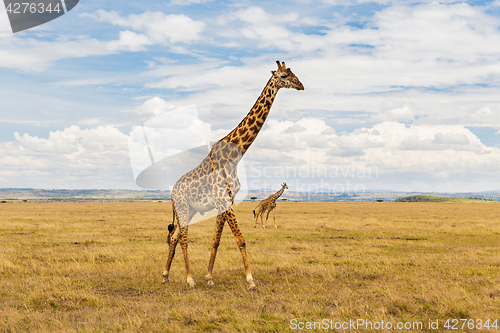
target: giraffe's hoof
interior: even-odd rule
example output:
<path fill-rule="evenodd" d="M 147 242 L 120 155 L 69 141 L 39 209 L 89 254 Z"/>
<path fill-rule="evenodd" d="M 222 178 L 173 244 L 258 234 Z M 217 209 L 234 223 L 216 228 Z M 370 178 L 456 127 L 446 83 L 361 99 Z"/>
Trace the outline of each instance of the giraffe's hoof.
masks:
<path fill-rule="evenodd" d="M 254 225 L 254 228 L 258 227 L 256 226 L 258 225 Z"/>
<path fill-rule="evenodd" d="M 214 287 L 214 283 L 211 275 L 212 274 L 208 275 L 204 278 L 206 279 L 207 285 L 209 288 L 213 288 Z"/>
<path fill-rule="evenodd" d="M 262 227 L 263 229 L 267 227 L 263 225 Z"/>
<path fill-rule="evenodd" d="M 193 280 L 190 276 L 190 278 L 187 278 L 187 284 L 193 289 L 197 289 L 196 283 L 194 282 L 194 278 Z"/>
<path fill-rule="evenodd" d="M 277 229 L 278 228 L 275 224 L 275 228 Z"/>
<path fill-rule="evenodd" d="M 249 291 L 257 291 L 258 289 L 256 285 L 254 284 L 255 285 L 250 285 L 249 287 Z"/>

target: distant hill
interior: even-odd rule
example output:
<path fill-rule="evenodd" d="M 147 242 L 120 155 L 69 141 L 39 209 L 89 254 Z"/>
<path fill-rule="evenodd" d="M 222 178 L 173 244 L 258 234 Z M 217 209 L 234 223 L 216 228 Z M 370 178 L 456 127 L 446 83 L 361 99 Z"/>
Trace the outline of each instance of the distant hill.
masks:
<path fill-rule="evenodd" d="M 402 202 L 440 202 L 452 200 L 458 202 L 476 200 L 493 200 L 500 201 L 500 191 L 495 191 L 475 193 L 435 193 L 413 192 L 379 191 L 372 191 L 356 192 L 352 191 L 340 193 L 324 192 L 299 192 L 291 190 L 286 190 L 281 199 L 285 199 L 289 202 L 297 201 L 304 202 L 371 202 L 380 201 L 389 202 L 393 201 Z M 93 189 L 41 189 L 19 188 L 0 188 L 0 200 L 26 200 L 49 201 L 90 201 L 103 200 L 108 201 L 137 200 L 170 200 L 170 191 L 150 190 Z M 259 201 L 266 198 L 275 191 L 268 189 L 261 190 L 250 190 L 247 195 L 246 201 L 251 201 L 250 197 L 256 197 L 255 201 Z"/>
<path fill-rule="evenodd" d="M 468 193 L 439 193 L 411 192 L 381 191 L 374 191 L 356 192 L 352 191 L 340 193 L 330 193 L 332 192 L 318 193 L 297 192 L 290 190 L 286 190 L 282 196 L 291 202 L 295 201 L 308 202 L 370 202 L 381 201 L 388 202 L 397 201 L 402 198 L 425 197 L 431 197 L 436 198 L 433 202 L 438 202 L 450 200 L 457 202 L 476 200 L 491 200 L 500 201 L 500 191 Z M 253 190 L 249 192 L 248 198 L 253 197 L 258 198 L 254 201 L 259 201 L 266 198 L 276 191 L 266 190 Z"/>
<path fill-rule="evenodd" d="M 494 201 L 491 199 L 472 197 L 459 198 L 455 197 L 453 198 L 447 197 L 433 196 L 425 195 L 416 195 L 412 196 L 404 197 L 394 200 L 394 202 L 456 202 L 479 201 Z"/>
<path fill-rule="evenodd" d="M 404 197 L 394 200 L 394 202 L 449 202 L 454 200 L 455 199 L 444 197 L 435 196 L 419 195 L 416 195 L 412 196 Z"/>
<path fill-rule="evenodd" d="M 0 199 L 13 200 L 68 200 L 72 201 L 77 200 L 79 201 L 98 200 L 170 200 L 170 191 L 125 190 L 113 189 L 33 189 L 19 188 L 0 188 Z"/>

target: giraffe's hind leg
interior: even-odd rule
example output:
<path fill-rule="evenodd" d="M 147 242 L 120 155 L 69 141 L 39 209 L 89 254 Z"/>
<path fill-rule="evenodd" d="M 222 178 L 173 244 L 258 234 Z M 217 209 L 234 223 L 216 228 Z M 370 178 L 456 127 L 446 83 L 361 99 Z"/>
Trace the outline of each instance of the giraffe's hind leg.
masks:
<path fill-rule="evenodd" d="M 194 289 L 196 289 L 196 285 L 192 277 L 190 269 L 187 247 L 188 249 L 188 225 L 193 215 L 185 198 L 181 196 L 174 197 L 172 195 L 172 199 L 175 204 L 175 211 L 174 215 L 175 219 L 175 226 L 177 227 L 171 241 L 169 255 L 164 273 L 164 276 L 168 282 L 168 276 L 172 259 L 175 252 L 175 246 L 180 243 L 183 253 L 187 276 L 187 284 Z"/>
<path fill-rule="evenodd" d="M 257 227 L 259 215 L 262 213 L 262 210 L 259 206 L 256 210 L 257 212 L 256 214 L 254 210 L 254 212 L 256 220 L 255 221 L 254 228 L 256 228 Z"/>
<path fill-rule="evenodd" d="M 165 268 L 163 272 L 163 283 L 168 283 L 169 281 L 169 273 L 171 266 L 172 261 L 175 254 L 175 251 L 178 241 L 179 243 L 180 231 L 175 224 L 170 240 L 169 247 L 169 252 Z"/>
<path fill-rule="evenodd" d="M 220 242 L 221 236 L 225 222 L 224 213 L 217 216 L 215 232 L 213 239 L 211 252 L 206 279 L 207 283 L 209 287 L 213 287 L 214 283 L 212 277 L 212 272 L 217 252 Z"/>
<path fill-rule="evenodd" d="M 187 276 L 187 282 L 190 287 L 194 289 L 197 289 L 196 283 L 194 281 L 191 274 L 188 255 L 187 248 L 187 237 L 188 227 L 186 226 L 184 227 L 180 227 L 180 234 L 179 239 L 183 252 L 186 270 Z"/>
<path fill-rule="evenodd" d="M 275 227 L 276 228 L 277 228 L 275 216 L 275 209 L 273 209 L 273 219 Z"/>
<path fill-rule="evenodd" d="M 251 272 L 248 257 L 246 250 L 246 244 L 235 217 L 233 209 L 231 209 L 225 212 L 225 217 L 227 222 L 230 227 L 232 232 L 235 237 L 238 246 L 242 255 L 245 270 L 246 280 L 248 284 L 250 290 L 258 290 L 254 282 Z"/>

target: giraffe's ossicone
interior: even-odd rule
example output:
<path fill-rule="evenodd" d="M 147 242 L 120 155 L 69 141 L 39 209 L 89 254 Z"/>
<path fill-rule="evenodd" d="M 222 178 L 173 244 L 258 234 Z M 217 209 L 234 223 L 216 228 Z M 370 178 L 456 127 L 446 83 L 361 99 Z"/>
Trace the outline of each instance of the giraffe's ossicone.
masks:
<path fill-rule="evenodd" d="M 237 165 L 259 133 L 268 115 L 278 90 L 282 88 L 293 88 L 299 90 L 304 90 L 302 83 L 286 65 L 277 61 L 278 69 L 271 72 L 272 75 L 259 97 L 250 111 L 240 124 L 227 135 L 212 146 L 211 150 L 207 157 L 195 168 L 183 175 L 174 185 L 171 191 L 173 215 L 173 221 L 169 228 L 169 252 L 165 269 L 163 273 L 164 282 L 168 282 L 169 273 L 176 246 L 180 242 L 183 253 L 187 276 L 187 283 L 193 288 L 197 287 L 191 275 L 187 247 L 187 233 L 190 222 L 196 213 L 203 214 L 213 209 L 217 209 L 216 230 L 213 241 L 206 279 L 209 286 L 213 286 L 212 271 L 223 228 L 226 223 L 229 225 L 242 255 L 247 282 L 251 291 L 256 289 L 251 272 L 244 239 L 238 226 L 232 206 L 236 195 L 240 189 L 240 184 L 237 173 Z"/>

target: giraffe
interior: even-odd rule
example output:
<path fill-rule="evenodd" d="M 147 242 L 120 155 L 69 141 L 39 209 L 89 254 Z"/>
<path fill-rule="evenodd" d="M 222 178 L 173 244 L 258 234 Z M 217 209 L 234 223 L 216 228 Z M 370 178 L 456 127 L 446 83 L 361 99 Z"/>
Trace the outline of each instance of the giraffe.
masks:
<path fill-rule="evenodd" d="M 243 120 L 228 134 L 213 145 L 207 157 L 195 168 L 183 175 L 174 185 L 171 192 L 173 216 L 173 221 L 168 227 L 169 232 L 167 242 L 169 246 L 169 251 L 163 275 L 163 283 L 168 283 L 169 273 L 177 244 L 180 243 L 183 253 L 188 285 L 196 290 L 196 284 L 192 276 L 189 264 L 188 251 L 188 227 L 191 220 L 197 212 L 202 214 L 213 209 L 217 210 L 216 226 L 212 244 L 206 279 L 208 287 L 214 287 L 212 272 L 224 224 L 228 224 L 235 238 L 243 260 L 247 284 L 250 290 L 257 290 L 252 276 L 246 249 L 246 244 L 237 222 L 233 209 L 234 199 L 240 188 L 240 183 L 236 172 L 238 163 L 249 148 L 262 128 L 276 96 L 280 88 L 293 88 L 297 90 L 304 90 L 303 84 L 285 64 L 277 61 L 278 69 L 271 72 L 271 77 L 252 108 Z"/>
<path fill-rule="evenodd" d="M 275 216 L 276 200 L 281 196 L 285 189 L 288 189 L 287 184 L 283 183 L 280 190 L 274 194 L 272 194 L 267 198 L 261 201 L 257 207 L 253 210 L 254 216 L 256 219 L 254 226 L 254 229 L 257 225 L 258 218 L 260 214 L 262 227 L 265 228 L 263 217 L 267 211 L 266 222 L 267 222 L 269 215 L 272 210 L 273 214 L 273 218 L 275 227 L 276 229 L 277 227 L 275 220 Z"/>

